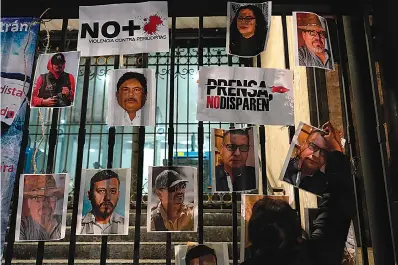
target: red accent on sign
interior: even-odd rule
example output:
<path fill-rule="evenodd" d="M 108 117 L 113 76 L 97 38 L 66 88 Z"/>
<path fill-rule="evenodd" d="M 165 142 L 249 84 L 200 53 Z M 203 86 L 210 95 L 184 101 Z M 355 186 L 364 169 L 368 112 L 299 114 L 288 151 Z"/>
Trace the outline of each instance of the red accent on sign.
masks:
<path fill-rule="evenodd" d="M 149 17 L 149 22 L 145 24 L 143 29 L 147 34 L 152 35 L 158 30 L 157 27 L 159 25 L 163 23 L 162 19 L 157 15 L 153 15 Z M 147 19 L 144 19 L 144 21 L 147 21 Z"/>
<path fill-rule="evenodd" d="M 273 86 L 272 88 L 272 92 L 275 93 L 285 93 L 291 90 L 282 86 Z"/>

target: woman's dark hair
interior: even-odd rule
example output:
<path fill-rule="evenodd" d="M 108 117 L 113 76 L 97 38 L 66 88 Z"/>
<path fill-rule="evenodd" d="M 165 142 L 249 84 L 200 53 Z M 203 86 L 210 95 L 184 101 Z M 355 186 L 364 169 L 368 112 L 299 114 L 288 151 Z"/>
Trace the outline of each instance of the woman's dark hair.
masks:
<path fill-rule="evenodd" d="M 253 252 L 259 255 L 263 255 L 267 253 L 273 254 L 291 250 L 298 244 L 298 240 L 302 238 L 303 230 L 295 210 L 293 210 L 287 202 L 279 199 L 263 198 L 254 204 L 251 217 L 248 226 L 248 236 L 249 240 L 252 244 Z"/>
<path fill-rule="evenodd" d="M 239 16 L 240 11 L 244 9 L 248 9 L 252 11 L 256 19 L 256 24 L 255 29 L 254 36 L 256 40 L 256 53 L 252 52 L 255 54 L 262 52 L 264 49 L 268 28 L 267 27 L 267 23 L 265 19 L 264 15 L 259 7 L 252 5 L 244 5 L 237 10 L 230 26 L 229 45 L 230 53 L 239 55 L 241 52 L 240 44 L 241 34 L 238 29 L 237 25 L 237 21 Z"/>

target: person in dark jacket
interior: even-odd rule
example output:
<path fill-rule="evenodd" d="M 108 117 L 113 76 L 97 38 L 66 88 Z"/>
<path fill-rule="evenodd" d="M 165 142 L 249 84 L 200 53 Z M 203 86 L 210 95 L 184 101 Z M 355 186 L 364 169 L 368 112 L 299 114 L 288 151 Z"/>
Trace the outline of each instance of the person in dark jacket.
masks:
<path fill-rule="evenodd" d="M 73 105 L 74 96 L 75 90 L 75 80 L 72 74 L 67 73 L 63 70 L 65 70 L 66 62 L 64 54 L 58 53 L 53 55 L 47 64 L 48 73 L 40 75 L 37 80 L 35 86 L 33 90 L 31 104 L 32 107 L 64 107 Z"/>
<path fill-rule="evenodd" d="M 258 201 L 253 207 L 252 214 L 248 227 L 248 234 L 249 240 L 252 244 L 249 251 L 250 257 L 241 264 L 246 265 L 262 264 L 271 265 L 340 265 L 342 261 L 345 243 L 352 218 L 355 211 L 352 182 L 349 159 L 342 152 L 334 129 L 329 122 L 325 129 L 329 133 L 325 136 L 330 150 L 326 155 L 326 164 L 325 173 L 329 180 L 318 205 L 318 214 L 313 224 L 314 228 L 312 234 L 306 236 L 302 229 L 296 212 L 285 201 L 266 198 Z"/>
<path fill-rule="evenodd" d="M 237 191 L 252 190 L 257 188 L 256 181 L 256 174 L 255 167 L 249 166 L 245 166 L 250 148 L 250 142 L 248 130 L 242 129 L 235 129 L 224 132 L 223 141 L 220 153 L 223 163 L 215 168 L 216 186 L 216 191 Z"/>

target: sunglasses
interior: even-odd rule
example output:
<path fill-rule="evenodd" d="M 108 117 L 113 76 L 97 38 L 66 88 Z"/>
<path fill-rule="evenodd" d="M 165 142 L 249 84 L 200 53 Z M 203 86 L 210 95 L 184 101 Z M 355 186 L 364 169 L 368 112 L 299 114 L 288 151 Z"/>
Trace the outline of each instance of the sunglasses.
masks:
<path fill-rule="evenodd" d="M 174 192 L 178 190 L 181 190 L 186 188 L 186 183 L 180 183 L 172 187 L 168 188 L 168 192 Z"/>
<path fill-rule="evenodd" d="M 325 157 L 328 152 L 327 150 L 320 147 L 315 144 L 316 143 L 311 142 L 308 144 L 308 148 L 314 153 L 318 151 L 319 151 L 321 156 L 324 157 Z"/>
<path fill-rule="evenodd" d="M 225 146 L 228 151 L 232 151 L 235 152 L 239 147 L 240 152 L 248 152 L 250 147 L 250 145 L 244 145 L 246 144 L 242 145 L 230 144 L 226 144 Z"/>
<path fill-rule="evenodd" d="M 29 198 L 35 201 L 35 202 L 42 203 L 45 201 L 47 201 L 51 203 L 53 203 L 57 201 L 57 197 L 55 196 L 33 196 Z"/>
<path fill-rule="evenodd" d="M 305 30 L 305 32 L 307 32 L 311 37 L 315 37 L 319 35 L 320 38 L 325 39 L 327 38 L 326 32 L 313 30 Z"/>

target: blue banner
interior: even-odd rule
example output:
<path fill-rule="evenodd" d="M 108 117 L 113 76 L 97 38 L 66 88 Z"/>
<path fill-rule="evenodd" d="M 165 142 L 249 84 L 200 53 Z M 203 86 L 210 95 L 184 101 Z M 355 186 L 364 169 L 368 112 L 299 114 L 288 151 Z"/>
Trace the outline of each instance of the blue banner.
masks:
<path fill-rule="evenodd" d="M 0 26 L 1 30 L 1 86 L 0 90 L 1 96 L 1 162 L 0 171 L 1 179 L 0 183 L 1 195 L 1 236 L 0 259 L 2 258 L 4 242 L 10 213 L 10 206 L 15 180 L 16 173 L 20 151 L 27 102 L 25 96 L 27 94 L 30 83 L 37 39 L 39 27 L 39 23 L 32 23 L 36 20 L 32 18 L 1 18 Z M 26 70 L 26 82 L 24 85 L 25 75 Z"/>

